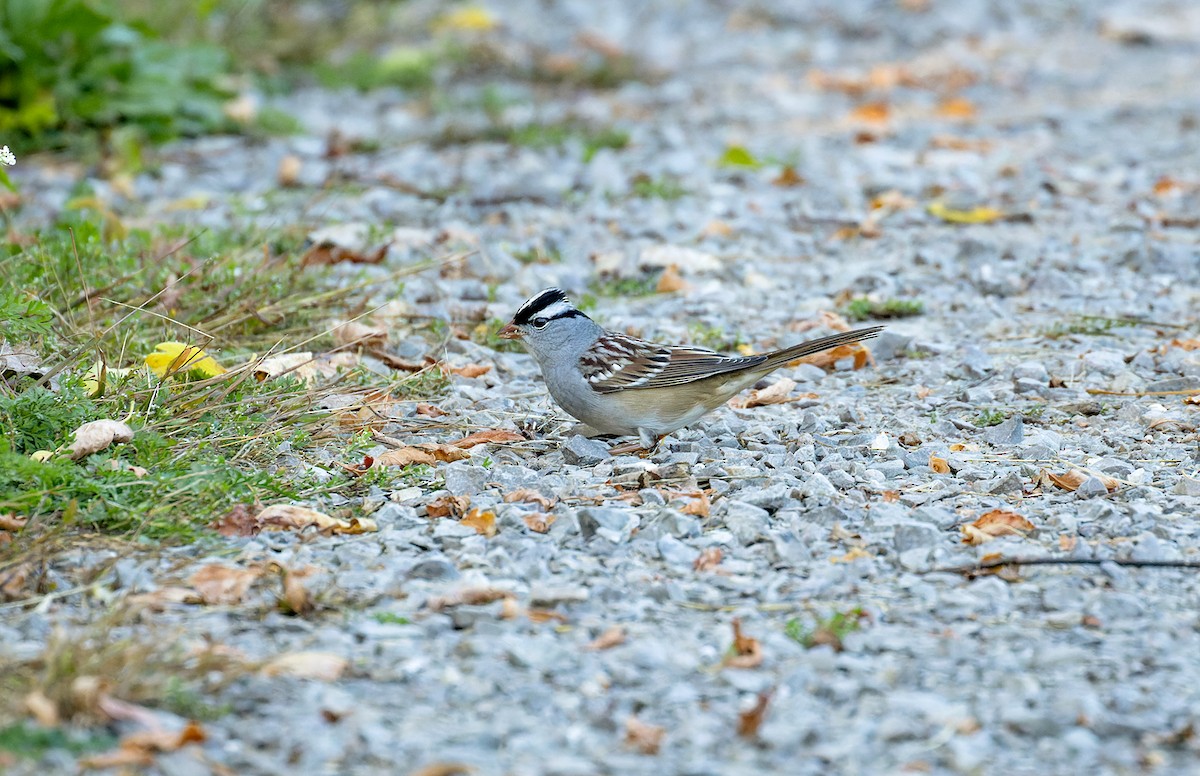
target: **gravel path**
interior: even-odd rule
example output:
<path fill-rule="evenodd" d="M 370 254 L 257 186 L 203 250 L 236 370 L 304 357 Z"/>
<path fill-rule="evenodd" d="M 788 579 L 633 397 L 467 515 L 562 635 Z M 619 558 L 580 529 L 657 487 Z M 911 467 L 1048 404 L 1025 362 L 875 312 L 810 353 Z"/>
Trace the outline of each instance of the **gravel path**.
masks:
<path fill-rule="evenodd" d="M 478 248 L 457 270 L 415 277 L 396 293 L 416 315 L 507 317 L 530 292 L 557 283 L 578 299 L 597 289 L 597 272 L 628 278 L 674 263 L 689 287 L 677 294 L 599 296 L 593 312 L 608 325 L 668 341 L 720 336 L 760 349 L 815 336 L 805 328 L 849 297 L 920 299 L 924 314 L 890 322 L 867 369 L 798 367 L 780 372 L 816 398 L 747 409 L 724 408 L 669 439 L 651 458 L 609 457 L 551 406 L 530 357 L 452 340 L 449 361 L 495 365 L 483 378 L 457 378 L 439 407 L 451 414 L 415 437 L 403 418 L 389 429 L 411 441 L 445 441 L 475 427 L 533 430 L 534 441 L 476 448 L 477 455 L 352 505 L 379 521 L 379 533 L 314 541 L 277 533 L 220 545 L 220 562 L 244 567 L 267 560 L 324 570 L 306 583 L 329 608 L 309 618 L 285 617 L 253 597 L 234 607 L 169 606 L 126 628 L 143 637 L 213 641 L 257 660 L 304 649 L 350 660 L 338 681 L 246 676 L 213 697 L 230 712 L 206 725 L 207 742 L 158 758 L 154 773 L 405 773 L 433 763 L 464 763 L 484 774 L 1181 773 L 1200 768 L 1200 583 L 1195 570 L 1046 565 L 975 578 L 938 571 L 989 556 L 1200 561 L 1200 409 L 1179 392 L 1200 388 L 1200 351 L 1184 348 L 1200 328 L 1200 142 L 1200 17 L 1181 3 L 867 2 L 744 5 L 661 3 L 515 2 L 498 9 L 504 42 L 570 52 L 584 30 L 640 56 L 658 77 L 608 90 L 544 93 L 517 81 L 500 85 L 508 124 L 573 120 L 628 131 L 629 147 L 587 153 L 581 140 L 539 149 L 483 141 L 436 147 L 430 139 L 487 126 L 478 84 L 455 86 L 438 112 L 398 93 L 302 93 L 278 101 L 305 121 L 306 135 L 282 140 L 205 139 L 168 148 L 160 174 L 135 180 L 136 198 L 115 203 L 138 218 L 211 225 L 364 223 L 401 230 L 382 273 L 435 251 Z M 36 654 L 52 625 L 85 619 L 93 603 L 8 617 L 0 630 L 6 649 Z M 155 591 L 199 558 L 194 547 L 159 558 L 121 561 L 118 593 Z M 495 537 L 425 511 L 443 489 L 497 515 Z M 45 214 L 59 206 L 73 180 L 61 171 L 18 166 L 14 173 Z M 1019 513 L 1035 530 L 968 545 L 961 528 L 993 509 Z M 807 647 L 796 640 L 840 612 L 859 624 L 836 643 Z M 939 200 L 959 214 L 990 206 L 1006 216 L 988 223 L 954 224 L 926 210 Z M 371 150 L 327 159 L 325 134 L 333 128 Z M 758 731 L 739 737 L 738 723 L 762 695 L 770 697 Z M 757 645 L 742 644 L 744 667 L 726 665 L 736 619 Z M 763 162 L 761 169 L 716 164 L 736 144 Z M 277 187 L 280 159 L 299 159 L 299 189 Z M 455 604 L 454 596 L 478 587 L 507 593 L 491 602 Z M 522 487 L 555 499 L 551 507 L 503 499 Z M 679 186 L 677 199 L 643 196 L 647 180 Z M 1072 492 L 1042 474 L 1085 473 Z M 616 627 L 624 642 L 598 650 L 589 643 Z M 208 194 L 204 210 L 180 211 L 179 200 Z M 317 195 L 330 174 L 355 187 Z M 544 534 L 528 525 L 535 512 L 555 517 Z M 518 258 L 536 250 L 562 261 L 524 263 Z M 804 183 L 777 185 L 786 163 Z"/>

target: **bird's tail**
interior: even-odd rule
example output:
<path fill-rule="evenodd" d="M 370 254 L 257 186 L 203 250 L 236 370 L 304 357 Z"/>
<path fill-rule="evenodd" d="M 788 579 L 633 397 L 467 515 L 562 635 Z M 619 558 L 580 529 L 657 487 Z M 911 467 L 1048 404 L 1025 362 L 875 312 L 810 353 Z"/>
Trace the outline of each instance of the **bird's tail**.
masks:
<path fill-rule="evenodd" d="M 832 349 L 839 346 L 857 342 L 877 336 L 886 327 L 880 326 L 874 326 L 835 334 L 808 341 L 780 350 L 767 354 L 767 358 L 764 362 L 764 366 L 776 366 L 806 356 Z"/>

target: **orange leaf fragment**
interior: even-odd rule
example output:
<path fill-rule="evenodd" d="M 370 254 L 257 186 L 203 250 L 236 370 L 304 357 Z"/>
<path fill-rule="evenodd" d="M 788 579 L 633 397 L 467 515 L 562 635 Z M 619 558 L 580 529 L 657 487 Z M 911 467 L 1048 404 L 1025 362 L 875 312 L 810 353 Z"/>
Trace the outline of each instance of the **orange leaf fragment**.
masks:
<path fill-rule="evenodd" d="M 857 121 L 873 124 L 885 124 L 889 121 L 891 110 L 887 103 L 875 101 L 877 102 L 867 102 L 857 106 L 851 112 L 850 117 Z"/>
<path fill-rule="evenodd" d="M 666 733 L 664 727 L 642 722 L 635 717 L 631 717 L 626 721 L 625 737 L 624 741 L 626 745 L 645 755 L 654 755 L 658 753 Z"/>
<path fill-rule="evenodd" d="M 457 517 L 465 513 L 470 504 L 470 498 L 465 495 L 456 496 L 444 495 L 430 501 L 426 506 L 427 516 L 431 518 L 452 517 Z"/>
<path fill-rule="evenodd" d="M 739 712 L 737 731 L 738 736 L 744 738 L 756 738 L 765 716 L 766 711 L 774 691 L 773 688 L 759 693 L 754 706 L 750 709 Z"/>
<path fill-rule="evenodd" d="M 447 596 L 432 597 L 427 604 L 430 611 L 439 612 L 447 608 L 463 605 L 485 605 L 501 599 L 514 600 L 513 595 L 510 591 L 492 587 L 471 587 L 461 589 Z"/>
<path fill-rule="evenodd" d="M 262 568 L 236 568 L 213 562 L 202 567 L 189 577 L 188 582 L 200 597 L 203 603 L 210 605 L 231 605 L 240 602 L 253 582 L 263 574 Z"/>
<path fill-rule="evenodd" d="M 717 547 L 712 547 L 704 549 L 693 563 L 693 570 L 697 572 L 709 571 L 719 565 L 723 558 L 723 553 L 721 549 Z"/>
<path fill-rule="evenodd" d="M 872 558 L 873 556 L 861 547 L 854 546 L 844 555 L 830 558 L 830 561 L 834 563 L 850 563 L 859 559 Z"/>
<path fill-rule="evenodd" d="M 806 182 L 804 178 L 798 174 L 794 166 L 790 165 L 786 165 L 781 171 L 778 176 L 771 181 L 773 185 L 781 187 L 795 187 L 803 185 Z"/>
<path fill-rule="evenodd" d="M 1058 542 L 1061 551 L 1068 552 L 1074 550 L 1078 542 L 1078 536 L 1064 534 L 1059 536 Z"/>
<path fill-rule="evenodd" d="M 697 498 L 684 506 L 681 510 L 682 513 L 701 517 L 709 517 L 711 509 L 711 504 L 707 491 L 700 490 Z"/>
<path fill-rule="evenodd" d="M 935 473 L 944 474 L 950 473 L 950 468 L 946 459 L 936 456 L 931 456 L 929 460 L 929 466 Z"/>
<path fill-rule="evenodd" d="M 446 367 L 448 371 L 463 377 L 470 378 L 475 378 L 487 373 L 492 369 L 491 365 L 472 364 L 468 364 L 460 367 Z"/>
<path fill-rule="evenodd" d="M 595 651 L 609 649 L 624 643 L 627 636 L 626 632 L 621 626 L 613 626 L 607 629 L 584 647 L 585 649 Z"/>
<path fill-rule="evenodd" d="M 670 293 L 684 291 L 690 288 L 689 284 L 685 281 L 679 271 L 678 265 L 673 264 L 669 264 L 659 277 L 656 287 L 656 293 Z"/>
<path fill-rule="evenodd" d="M 449 444 L 455 447 L 466 449 L 485 443 L 505 443 L 517 441 L 524 441 L 525 437 L 516 432 L 498 429 L 486 429 L 471 434 Z"/>
<path fill-rule="evenodd" d="M 1163 175 L 1155 183 L 1153 187 L 1154 194 L 1161 197 L 1176 193 L 1182 188 L 1179 182 L 1169 176 Z"/>
<path fill-rule="evenodd" d="M 869 349 L 861 343 L 850 343 L 794 360 L 789 362 L 789 366 L 807 363 L 828 371 L 832 371 L 838 361 L 848 358 L 853 358 L 853 369 L 857 370 L 874 363 Z"/>
<path fill-rule="evenodd" d="M 261 675 L 268 677 L 289 676 L 326 681 L 333 681 L 339 678 L 349 666 L 349 662 L 346 658 L 330 653 L 311 651 L 300 651 L 280 655 L 266 663 L 260 670 Z"/>
<path fill-rule="evenodd" d="M 428 417 L 440 417 L 450 414 L 432 404 L 421 402 L 416 405 L 416 414 Z"/>
<path fill-rule="evenodd" d="M 993 509 L 983 514 L 972 523 L 960 526 L 963 536 L 963 543 L 971 545 L 979 545 L 1000 536 L 1012 535 L 1023 536 L 1034 531 L 1035 527 L 1030 521 L 1018 514 L 1007 510 Z"/>
<path fill-rule="evenodd" d="M 732 625 L 734 636 L 734 640 L 729 652 L 721 664 L 725 667 L 731 667 L 748 669 L 758 667 L 763 661 L 763 656 L 761 644 L 758 640 L 745 635 L 742 630 L 740 618 L 733 618 Z"/>
<path fill-rule="evenodd" d="M 471 527 L 478 533 L 488 538 L 494 537 L 497 533 L 495 512 L 487 511 L 476 508 L 469 511 L 460 521 L 461 524 Z"/>
<path fill-rule="evenodd" d="M 966 99 L 961 97 L 954 97 L 943 100 L 937 107 L 937 112 L 940 116 L 957 119 L 969 119 L 974 117 L 976 113 L 976 108 L 973 103 Z"/>
<path fill-rule="evenodd" d="M 505 495 L 503 499 L 506 503 L 522 502 L 529 503 L 535 503 L 544 509 L 550 509 L 556 501 L 531 488 L 520 488 Z"/>
<path fill-rule="evenodd" d="M 528 528 L 533 532 L 543 534 L 548 533 L 556 518 L 554 514 L 538 513 L 524 516 L 523 520 Z"/>
<path fill-rule="evenodd" d="M 1082 470 L 1072 469 L 1060 475 L 1047 471 L 1046 474 L 1053 483 L 1064 490 L 1075 491 L 1091 476 L 1096 476 L 1110 493 L 1120 489 L 1120 482 L 1116 479 L 1106 475 L 1098 474 L 1092 475 Z"/>

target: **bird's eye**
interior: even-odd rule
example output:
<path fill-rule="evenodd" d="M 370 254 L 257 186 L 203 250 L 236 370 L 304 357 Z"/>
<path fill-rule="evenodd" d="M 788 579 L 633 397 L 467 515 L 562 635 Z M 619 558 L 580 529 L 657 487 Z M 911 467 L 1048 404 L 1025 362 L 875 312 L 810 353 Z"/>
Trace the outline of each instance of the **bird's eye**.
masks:
<path fill-rule="evenodd" d="M 549 319 L 545 317 L 538 317 L 533 319 L 532 323 L 535 328 L 540 329 L 544 328 L 549 324 Z"/>

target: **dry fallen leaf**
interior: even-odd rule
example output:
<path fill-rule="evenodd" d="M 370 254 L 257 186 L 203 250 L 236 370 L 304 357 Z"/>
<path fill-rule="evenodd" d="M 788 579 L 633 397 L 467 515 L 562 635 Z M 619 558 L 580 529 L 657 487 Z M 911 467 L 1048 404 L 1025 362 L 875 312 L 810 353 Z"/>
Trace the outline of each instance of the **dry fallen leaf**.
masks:
<path fill-rule="evenodd" d="M 449 762 L 439 762 L 429 764 L 407 774 L 407 776 L 469 776 L 477 770 L 474 767 L 463 763 Z"/>
<path fill-rule="evenodd" d="M 1063 534 L 1059 536 L 1058 542 L 1061 551 L 1066 552 L 1070 552 L 1075 549 L 1078 542 L 1078 536 Z"/>
<path fill-rule="evenodd" d="M 670 264 L 665 269 L 659 278 L 656 287 L 656 293 L 670 293 L 684 291 L 691 287 L 683 278 L 676 264 Z"/>
<path fill-rule="evenodd" d="M 830 561 L 834 563 L 850 563 L 860 559 L 870 558 L 874 557 L 863 548 L 855 546 L 851 548 L 848 552 L 841 556 L 831 557 Z"/>
<path fill-rule="evenodd" d="M 299 182 L 299 178 L 302 168 L 302 161 L 297 155 L 289 154 L 281 158 L 280 162 L 277 169 L 277 180 L 279 185 L 284 188 L 296 186 Z"/>
<path fill-rule="evenodd" d="M 1004 217 L 1005 213 L 999 209 L 983 206 L 966 209 L 960 209 L 952 208 L 940 200 L 930 203 L 927 207 L 927 211 L 933 216 L 949 223 L 964 224 L 982 224 L 994 222 Z"/>
<path fill-rule="evenodd" d="M 929 465 L 933 472 L 941 474 L 946 474 L 950 473 L 950 468 L 946 459 L 936 456 L 931 456 L 929 460 Z"/>
<path fill-rule="evenodd" d="M 212 563 L 201 567 L 188 578 L 188 583 L 200 597 L 203 603 L 210 605 L 232 605 L 240 602 L 247 592 L 253 582 L 263 574 L 262 568 L 236 568 L 217 563 Z"/>
<path fill-rule="evenodd" d="M 312 526 L 327 534 L 345 534 L 352 535 L 378 531 L 378 528 L 374 520 L 364 518 L 338 519 L 306 507 L 295 505 L 276 504 L 265 508 L 254 517 L 260 530 L 303 530 Z"/>
<path fill-rule="evenodd" d="M 732 625 L 734 636 L 734 640 L 729 652 L 721 663 L 725 667 L 741 668 L 748 669 L 758 667 L 763 661 L 763 656 L 761 644 L 757 639 L 747 636 L 742 632 L 740 618 L 733 618 Z"/>
<path fill-rule="evenodd" d="M 538 513 L 523 516 L 523 521 L 529 529 L 534 532 L 543 534 L 548 533 L 556 518 L 554 514 Z"/>
<path fill-rule="evenodd" d="M 429 403 L 420 402 L 415 407 L 416 414 L 427 417 L 440 417 L 448 415 L 449 413 Z"/>
<path fill-rule="evenodd" d="M 681 510 L 682 513 L 705 518 L 710 516 L 711 504 L 707 491 L 700 490 L 697 498 L 684 506 Z"/>
<path fill-rule="evenodd" d="M 773 185 L 783 187 L 794 187 L 803 185 L 806 181 L 802 176 L 800 176 L 792 165 L 785 165 L 778 176 L 771 181 Z"/>
<path fill-rule="evenodd" d="M 451 372 L 460 376 L 468 378 L 475 378 L 487 373 L 491 370 L 491 365 L 472 364 L 468 364 L 460 367 L 446 367 L 447 371 Z"/>
<path fill-rule="evenodd" d="M 9 601 L 19 600 L 34 592 L 28 589 L 30 580 L 37 577 L 37 568 L 33 562 L 28 561 L 4 568 L 0 573 L 0 600 Z"/>
<path fill-rule="evenodd" d="M 25 527 L 27 522 L 27 518 L 17 516 L 11 513 L 0 513 L 0 530 L 14 531 L 18 531 Z"/>
<path fill-rule="evenodd" d="M 131 595 L 125 599 L 126 604 L 135 610 L 144 609 L 153 612 L 161 612 L 174 605 L 203 603 L 202 597 L 192 588 L 176 586 L 166 586 L 150 592 Z"/>
<path fill-rule="evenodd" d="M 607 629 L 586 645 L 584 648 L 588 650 L 596 651 L 609 649 L 624 643 L 627 636 L 625 629 L 619 626 L 613 626 Z"/>
<path fill-rule="evenodd" d="M 252 374 L 258 382 L 263 382 L 269 379 L 275 379 L 284 375 L 303 381 L 311 380 L 317 373 L 313 352 L 296 352 L 269 356 L 255 362 L 252 368 Z"/>
<path fill-rule="evenodd" d="M 155 729 L 137 731 L 123 736 L 115 750 L 79 759 L 80 769 L 135 768 L 143 768 L 151 766 L 154 762 L 154 755 L 158 753 L 173 752 L 190 743 L 199 743 L 207 740 L 207 735 L 197 721 L 189 721 L 182 730 L 174 731 Z"/>
<path fill-rule="evenodd" d="M 287 606 L 287 611 L 296 615 L 303 616 L 312 612 L 315 606 L 301 578 L 305 575 L 286 568 L 281 565 L 279 569 L 282 579 L 282 603 Z"/>
<path fill-rule="evenodd" d="M 941 101 L 937 107 L 937 114 L 945 118 L 958 119 L 969 119 L 974 117 L 977 111 L 973 103 L 966 99 L 961 97 L 952 97 Z"/>
<path fill-rule="evenodd" d="M 444 495 L 429 501 L 426 506 L 427 516 L 431 518 L 452 517 L 457 518 L 465 513 L 470 504 L 470 498 L 465 495 L 456 496 Z"/>
<path fill-rule="evenodd" d="M 339 678 L 349 666 L 349 660 L 335 654 L 311 651 L 301 651 L 281 655 L 269 661 L 261 667 L 260 672 L 263 676 L 270 677 L 287 676 L 325 681 L 334 681 Z"/>
<path fill-rule="evenodd" d="M 749 709 L 739 712 L 737 731 L 739 737 L 752 739 L 756 737 L 764 719 L 766 711 L 774 691 L 773 688 L 758 693 L 754 706 Z"/>
<path fill-rule="evenodd" d="M 497 429 L 486 429 L 471 434 L 461 439 L 450 443 L 451 446 L 464 449 L 468 449 L 483 443 L 506 443 L 525 440 L 525 437 L 518 433 L 510 431 Z"/>
<path fill-rule="evenodd" d="M 891 113 L 889 105 L 883 102 L 868 102 L 857 106 L 852 110 L 850 115 L 853 120 L 865 123 L 879 125 L 885 124 L 889 121 Z"/>
<path fill-rule="evenodd" d="M 531 488 L 520 488 L 505 494 L 503 500 L 507 503 L 521 502 L 528 503 L 535 503 L 543 509 L 548 510 L 553 507 L 555 500 Z"/>
<path fill-rule="evenodd" d="M 101 451 L 116 443 L 126 443 L 132 440 L 134 432 L 126 423 L 120 421 L 106 420 L 98 420 L 82 424 L 75 430 L 73 443 L 68 447 L 72 460 L 77 460 L 93 453 Z"/>
<path fill-rule="evenodd" d="M 462 605 L 485 605 L 501 599 L 515 600 L 511 591 L 492 587 L 470 587 L 461 589 L 447 596 L 432 597 L 426 604 L 431 611 L 438 612 L 451 607 Z"/>
<path fill-rule="evenodd" d="M 386 256 L 389 244 L 384 244 L 373 249 L 357 250 L 347 247 L 342 247 L 329 242 L 323 242 L 312 246 L 304 255 L 301 261 L 301 267 L 324 265 L 330 265 L 345 262 L 365 264 L 380 264 Z"/>
<path fill-rule="evenodd" d="M 365 348 L 380 347 L 386 344 L 388 336 L 386 329 L 367 325 L 357 321 L 349 321 L 338 324 L 332 331 L 332 335 L 336 344 L 341 347 L 352 346 L 357 346 Z"/>
<path fill-rule="evenodd" d="M 963 536 L 963 543 L 971 545 L 979 545 L 1000 536 L 1011 535 L 1024 536 L 1035 530 L 1035 526 L 1028 520 L 1019 514 L 1010 511 L 998 509 L 993 509 L 983 514 L 972 523 L 959 526 Z"/>
<path fill-rule="evenodd" d="M 439 462 L 451 462 L 471 457 L 463 448 L 452 445 L 431 443 L 425 443 L 416 446 L 404 447 L 384 452 L 375 458 L 376 464 L 382 466 L 407 466 L 416 464 L 433 465 Z"/>
<path fill-rule="evenodd" d="M 158 377 L 165 377 L 197 371 L 207 377 L 215 377 L 226 373 L 226 369 L 200 348 L 179 342 L 163 342 L 156 345 L 154 352 L 146 356 L 145 363 Z"/>
<path fill-rule="evenodd" d="M 804 400 L 817 398 L 817 394 L 810 392 L 792 396 L 791 391 L 796 387 L 797 383 L 789 378 L 781 377 L 769 386 L 760 390 L 753 390 L 745 397 L 736 397 L 730 401 L 731 406 L 739 408 L 750 408 L 775 404 L 791 403 Z"/>
<path fill-rule="evenodd" d="M 61 720 L 57 704 L 52 700 L 40 689 L 35 689 L 26 695 L 24 699 L 24 707 L 38 723 L 45 727 L 57 727 Z"/>
<path fill-rule="evenodd" d="M 860 343 L 851 343 L 793 360 L 787 365 L 811 364 L 827 371 L 832 371 L 838 361 L 848 358 L 853 358 L 853 369 L 858 370 L 875 363 L 868 347 Z"/>
<path fill-rule="evenodd" d="M 488 538 L 494 537 L 497 532 L 495 512 L 473 508 L 460 521 L 461 524 L 471 527 L 478 533 Z"/>
<path fill-rule="evenodd" d="M 645 755 L 654 755 L 658 753 L 666 733 L 664 727 L 642 722 L 635 717 L 629 717 L 626 723 L 624 740 L 626 745 Z"/>
<path fill-rule="evenodd" d="M 1064 490 L 1073 491 L 1077 490 L 1089 477 L 1096 476 L 1109 492 L 1114 492 L 1120 488 L 1120 483 L 1117 479 L 1101 474 L 1093 474 L 1077 469 L 1073 469 L 1061 474 L 1045 471 L 1046 476 L 1056 485 Z"/>
<path fill-rule="evenodd" d="M 710 547 L 702 551 L 693 563 L 693 571 L 700 572 L 712 570 L 720 564 L 723 558 L 723 553 L 721 549 L 717 547 Z"/>

